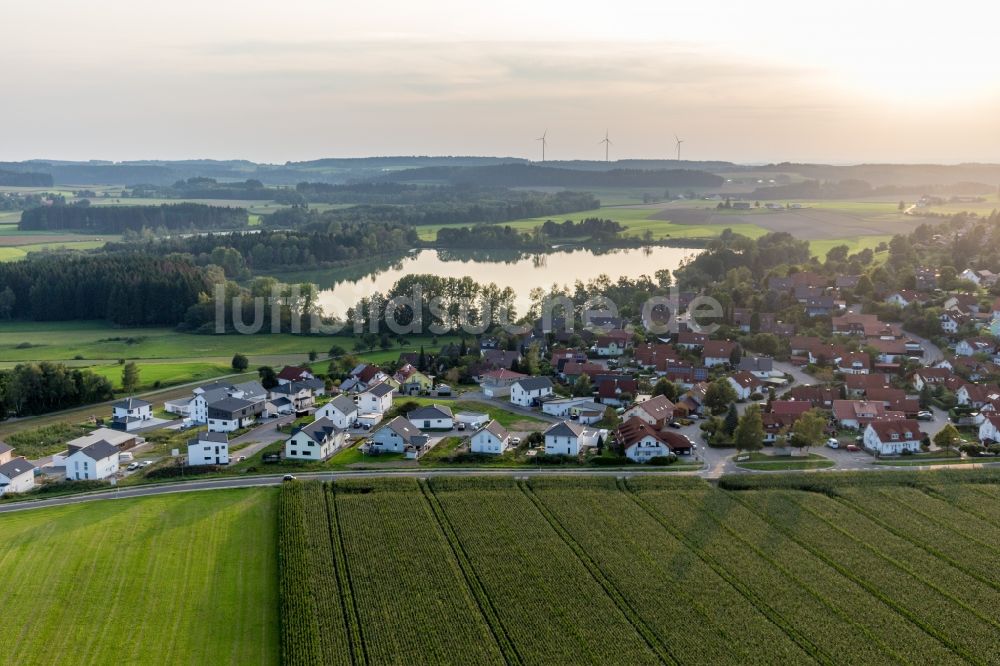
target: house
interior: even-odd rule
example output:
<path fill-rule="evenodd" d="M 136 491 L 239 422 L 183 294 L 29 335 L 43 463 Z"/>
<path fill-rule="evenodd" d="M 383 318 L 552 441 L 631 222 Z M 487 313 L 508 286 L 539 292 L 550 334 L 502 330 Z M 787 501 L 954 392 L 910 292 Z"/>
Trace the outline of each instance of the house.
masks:
<path fill-rule="evenodd" d="M 303 381 L 294 381 L 279 385 L 272 388 L 269 395 L 272 400 L 281 397 L 287 398 L 293 405 L 295 412 L 304 413 L 314 406 L 316 397 L 322 394 L 322 388 L 323 382 L 319 380 L 305 380 Z"/>
<path fill-rule="evenodd" d="M 572 421 L 564 420 L 549 427 L 544 433 L 545 451 L 546 455 L 557 455 L 578 456 L 585 448 L 597 446 L 599 441 L 607 435 L 606 431 L 594 429 Z"/>
<path fill-rule="evenodd" d="M 980 426 L 978 436 L 981 443 L 988 445 L 993 443 L 1000 442 L 1000 416 L 988 416 Z"/>
<path fill-rule="evenodd" d="M 374 385 L 388 380 L 391 378 L 377 366 L 366 363 L 361 363 L 351 370 L 350 377 L 353 381 L 349 389 L 356 392 L 361 392 Z"/>
<path fill-rule="evenodd" d="M 266 402 L 264 412 L 267 417 L 275 417 L 283 415 L 290 415 L 295 412 L 294 405 L 287 397 L 278 397 Z"/>
<path fill-rule="evenodd" d="M 595 353 L 600 357 L 618 357 L 624 354 L 626 349 L 626 343 L 615 337 L 606 335 L 602 335 L 597 338 L 594 347 Z"/>
<path fill-rule="evenodd" d="M 579 363 L 574 361 L 570 361 L 562 364 L 561 377 L 568 383 L 575 383 L 580 376 L 585 375 L 592 379 L 596 375 L 607 371 L 604 367 L 598 364 L 589 362 Z"/>
<path fill-rule="evenodd" d="M 753 310 L 749 308 L 734 308 L 732 314 L 732 324 L 744 333 L 750 333 L 753 314 Z"/>
<path fill-rule="evenodd" d="M 888 323 L 880 321 L 877 315 L 871 314 L 864 314 L 849 312 L 831 319 L 833 333 L 837 334 L 869 338 L 895 339 L 902 336 L 902 330 L 900 325 L 896 323 Z"/>
<path fill-rule="evenodd" d="M 1000 389 L 983 385 L 966 383 L 961 386 L 955 393 L 956 401 L 958 405 L 967 407 L 980 408 L 1000 397 Z"/>
<path fill-rule="evenodd" d="M 692 386 L 681 397 L 675 404 L 675 408 L 681 408 L 689 414 L 700 414 L 702 411 L 708 386 L 707 382 L 702 381 Z"/>
<path fill-rule="evenodd" d="M 652 344 L 648 343 L 637 347 L 633 351 L 633 357 L 640 366 L 646 369 L 656 369 L 660 368 L 669 360 L 678 360 L 678 353 L 674 346 L 669 344 Z"/>
<path fill-rule="evenodd" d="M 920 450 L 921 441 L 924 435 L 919 429 L 919 425 L 917 421 L 910 419 L 894 419 L 888 420 L 874 421 L 868 424 L 864 432 L 863 439 L 864 447 L 881 455 L 898 455 L 905 450 L 915 452 Z"/>
<path fill-rule="evenodd" d="M 866 375 L 846 375 L 844 378 L 845 392 L 848 398 L 857 398 L 867 396 L 868 390 L 888 387 L 890 383 L 886 375 L 879 373 L 873 373 Z"/>
<path fill-rule="evenodd" d="M 215 382 L 197 387 L 193 391 L 193 397 L 188 400 L 186 404 L 182 401 L 168 401 L 163 404 L 166 411 L 187 417 L 193 424 L 208 424 L 208 406 L 213 403 L 231 397 L 243 399 L 252 402 L 265 402 L 268 397 L 268 393 L 258 381 L 249 381 L 237 384 L 232 384 L 225 382 Z"/>
<path fill-rule="evenodd" d="M 622 423 L 616 431 L 616 439 L 621 446 L 627 458 L 636 462 L 644 463 L 654 458 L 666 457 L 672 453 L 676 455 L 690 455 L 693 445 L 687 437 L 679 433 L 668 431 L 659 430 L 638 418 L 631 418 Z"/>
<path fill-rule="evenodd" d="M 144 441 L 138 436 L 120 431 L 107 428 L 97 428 L 89 433 L 80 437 L 74 439 L 67 442 L 68 453 L 71 454 L 77 450 L 84 448 L 100 441 L 104 441 L 115 446 L 120 451 L 124 451 L 130 449 Z"/>
<path fill-rule="evenodd" d="M 570 418 L 573 412 L 573 408 L 577 405 L 594 402 L 591 396 L 584 396 L 582 397 L 560 398 L 545 401 L 542 405 L 542 412 L 559 418 Z"/>
<path fill-rule="evenodd" d="M 971 321 L 970 317 L 962 313 L 955 310 L 948 310 L 940 314 L 939 319 L 942 331 L 948 334 L 955 335 L 965 325 Z"/>
<path fill-rule="evenodd" d="M 417 395 L 429 391 L 432 387 L 432 380 L 426 375 L 418 370 L 414 365 L 407 363 L 400 367 L 394 374 L 392 378 L 399 386 L 399 393 L 405 395 Z"/>
<path fill-rule="evenodd" d="M 508 369 L 516 362 L 520 362 L 522 357 L 521 353 L 517 350 L 486 349 L 481 351 L 482 360 L 484 364 L 492 369 Z"/>
<path fill-rule="evenodd" d="M 264 411 L 264 402 L 253 402 L 238 398 L 229 397 L 212 403 L 208 407 L 208 430 L 212 432 L 230 432 L 251 426 Z"/>
<path fill-rule="evenodd" d="M 955 310 L 967 315 L 978 314 L 981 307 L 978 297 L 974 294 L 962 293 L 957 293 L 949 296 L 945 300 L 942 305 L 944 310 Z"/>
<path fill-rule="evenodd" d="M 590 425 L 601 421 L 604 417 L 606 407 L 596 402 L 589 401 L 584 403 L 579 403 L 573 406 L 570 411 L 571 418 L 584 425 Z"/>
<path fill-rule="evenodd" d="M 769 357 L 745 356 L 740 359 L 737 369 L 742 372 L 748 372 L 757 378 L 763 380 L 767 380 L 771 378 L 773 370 L 773 359 Z"/>
<path fill-rule="evenodd" d="M 834 389 L 828 387 L 808 385 L 800 385 L 792 388 L 789 392 L 789 396 L 792 401 L 801 402 L 807 402 L 814 408 L 828 409 L 832 408 L 833 402 L 837 398 L 837 394 Z"/>
<path fill-rule="evenodd" d="M 630 401 L 638 393 L 638 383 L 635 379 L 621 375 L 606 375 L 598 378 L 597 398 L 602 404 L 616 406 L 621 406 Z"/>
<path fill-rule="evenodd" d="M 225 432 L 205 432 L 188 441 L 187 458 L 187 464 L 191 466 L 214 465 L 224 465 L 230 463 L 228 436 Z"/>
<path fill-rule="evenodd" d="M 472 430 L 476 430 L 487 424 L 491 420 L 488 414 L 473 412 L 459 412 L 454 415 L 456 426 L 463 424 Z"/>
<path fill-rule="evenodd" d="M 24 493 L 34 488 L 34 465 L 22 456 L 0 463 L 0 496 L 17 493 Z"/>
<path fill-rule="evenodd" d="M 337 396 L 316 410 L 314 414 L 316 420 L 325 418 L 331 421 L 337 428 L 344 429 L 351 427 L 357 417 L 359 411 L 358 407 L 350 397 L 342 394 Z"/>
<path fill-rule="evenodd" d="M 521 407 L 531 407 L 542 399 L 553 394 L 554 388 L 551 381 L 548 377 L 526 377 L 515 382 L 510 386 L 510 402 Z"/>
<path fill-rule="evenodd" d="M 357 404 L 360 412 L 373 413 L 383 414 L 387 412 L 391 409 L 393 402 L 393 387 L 387 382 L 383 382 L 373 385 L 369 388 L 361 392 L 357 397 Z"/>
<path fill-rule="evenodd" d="M 701 366 L 696 367 L 690 363 L 684 361 L 668 359 L 662 372 L 658 371 L 657 374 L 679 385 L 684 388 L 688 388 L 700 382 L 706 381 L 709 376 L 709 370 Z"/>
<path fill-rule="evenodd" d="M 0 441 L 0 464 L 4 464 L 10 461 L 13 457 L 13 447 L 12 447 L 4 442 Z"/>
<path fill-rule="evenodd" d="M 487 424 L 483 426 L 474 433 L 470 440 L 470 450 L 474 453 L 478 453 L 498 455 L 504 453 L 511 445 L 511 437 L 507 430 L 495 420 L 490 420 Z"/>
<path fill-rule="evenodd" d="M 425 435 L 412 423 L 404 417 L 400 416 L 391 420 L 376 431 L 372 436 L 372 449 L 378 452 L 395 452 L 402 453 L 410 450 L 420 452 L 430 439 Z"/>
<path fill-rule="evenodd" d="M 678 331 L 675 346 L 682 349 L 691 350 L 700 350 L 709 339 L 708 335 L 689 331 Z"/>
<path fill-rule="evenodd" d="M 922 304 L 924 300 L 919 293 L 913 290 L 905 289 L 893 292 L 885 298 L 885 302 L 891 304 L 904 308 L 908 306 L 912 303 Z"/>
<path fill-rule="evenodd" d="M 823 295 L 813 298 L 809 298 L 804 302 L 806 314 L 811 317 L 819 317 L 828 316 L 834 311 L 840 309 L 840 307 L 833 295 Z"/>
<path fill-rule="evenodd" d="M 112 476 L 118 472 L 119 466 L 119 447 L 104 440 L 100 440 L 82 448 L 70 449 L 69 455 L 65 457 L 66 480 L 102 480 Z"/>
<path fill-rule="evenodd" d="M 484 373 L 480 378 L 481 389 L 485 397 L 499 397 L 508 396 L 511 391 L 511 386 L 516 382 L 529 376 L 527 375 L 507 369 L 500 369 Z"/>
<path fill-rule="evenodd" d="M 346 441 L 346 433 L 340 429 L 328 418 L 320 418 L 296 431 L 286 441 L 284 447 L 284 458 L 291 460 L 320 461 L 327 459 L 341 447 Z"/>
<path fill-rule="evenodd" d="M 411 411 L 407 415 L 407 420 L 422 430 L 450 430 L 454 428 L 454 416 L 452 411 L 449 407 L 437 404 L 419 407 Z"/>
<path fill-rule="evenodd" d="M 996 351 L 996 342 L 990 339 L 977 337 L 959 341 L 956 345 L 954 351 L 957 356 L 970 357 L 979 354 L 994 355 Z"/>
<path fill-rule="evenodd" d="M 308 380 L 316 378 L 308 368 L 289 366 L 285 366 L 276 376 L 279 385 Z"/>
<path fill-rule="evenodd" d="M 914 374 L 911 381 L 914 388 L 918 391 L 922 391 L 925 385 L 931 385 L 932 387 L 938 385 L 943 385 L 950 377 L 954 377 L 953 372 L 947 368 L 934 368 L 927 367 L 918 369 Z"/>
<path fill-rule="evenodd" d="M 634 405 L 622 414 L 623 421 L 635 417 L 641 420 L 657 429 L 661 429 L 673 420 L 675 407 L 673 403 L 664 396 L 659 395 Z"/>
<path fill-rule="evenodd" d="M 837 370 L 844 374 L 851 374 L 855 375 L 862 374 L 869 374 L 871 367 L 871 362 L 869 357 L 866 353 L 860 352 L 850 352 L 843 355 L 837 365 Z"/>
<path fill-rule="evenodd" d="M 737 400 L 748 400 L 752 394 L 763 391 L 762 381 L 750 373 L 741 371 L 727 377 L 727 379 L 735 391 L 737 396 Z"/>
<path fill-rule="evenodd" d="M 706 341 L 702 348 L 702 361 L 704 366 L 709 368 L 714 366 L 730 364 L 734 353 L 738 350 L 738 346 L 735 342 L 727 341 Z"/>
<path fill-rule="evenodd" d="M 112 428 L 128 431 L 147 425 L 153 418 L 151 404 L 137 398 L 131 397 L 119 401 L 112 404 Z"/>
<path fill-rule="evenodd" d="M 839 426 L 843 428 L 857 430 L 864 428 L 874 420 L 884 418 L 886 410 L 884 404 L 879 401 L 835 400 L 833 404 L 833 414 Z"/>

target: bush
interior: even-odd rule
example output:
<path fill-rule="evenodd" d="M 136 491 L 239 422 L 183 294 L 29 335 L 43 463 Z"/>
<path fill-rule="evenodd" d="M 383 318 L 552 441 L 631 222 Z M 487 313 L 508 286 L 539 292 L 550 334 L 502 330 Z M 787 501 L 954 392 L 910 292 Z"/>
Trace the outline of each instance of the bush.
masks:
<path fill-rule="evenodd" d="M 651 466 L 668 466 L 677 462 L 678 458 L 676 454 L 670 454 L 666 456 L 658 456 L 652 458 L 646 463 Z"/>
<path fill-rule="evenodd" d="M 144 474 L 145 478 L 154 479 L 163 479 L 178 478 L 184 476 L 192 476 L 219 473 L 223 469 L 219 466 L 184 466 L 168 465 L 149 470 Z"/>

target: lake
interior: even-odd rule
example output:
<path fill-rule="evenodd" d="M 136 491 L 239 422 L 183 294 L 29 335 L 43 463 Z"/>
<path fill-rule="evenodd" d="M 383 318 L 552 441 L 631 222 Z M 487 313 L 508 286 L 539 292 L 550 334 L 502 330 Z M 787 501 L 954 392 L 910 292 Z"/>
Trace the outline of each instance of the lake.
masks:
<path fill-rule="evenodd" d="M 432 274 L 444 277 L 469 277 L 481 284 L 493 282 L 503 287 L 510 286 L 516 294 L 516 311 L 524 313 L 530 305 L 529 292 L 536 287 L 548 288 L 554 284 L 571 286 L 577 279 L 586 282 L 603 274 L 614 280 L 623 277 L 634 278 L 644 274 L 651 277 L 660 269 L 676 269 L 684 259 L 700 253 L 699 249 L 658 246 L 643 248 L 613 249 L 591 249 L 575 247 L 535 254 L 501 251 L 463 251 L 428 249 L 415 250 L 404 257 L 391 260 L 375 260 L 370 264 L 354 265 L 344 268 L 275 274 L 280 279 L 287 282 L 311 282 L 320 288 L 319 303 L 326 314 L 343 316 L 348 308 L 375 292 L 387 293 L 402 276 L 410 274 Z"/>

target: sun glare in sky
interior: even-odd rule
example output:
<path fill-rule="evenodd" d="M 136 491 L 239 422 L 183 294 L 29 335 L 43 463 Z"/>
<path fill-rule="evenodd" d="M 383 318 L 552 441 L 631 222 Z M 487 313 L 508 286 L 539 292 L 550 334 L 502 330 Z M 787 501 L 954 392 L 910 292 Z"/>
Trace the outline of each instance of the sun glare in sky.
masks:
<path fill-rule="evenodd" d="M 962 161 L 999 159 L 993 137 L 1000 136 L 1000 62 L 994 44 L 1000 10 L 993 2 L 864 2 L 812 3 L 787 1 L 688 3 L 624 0 L 614 3 L 515 0 L 492 6 L 454 1 L 359 3 L 295 0 L 286 3 L 176 0 L 170 3 L 40 0 L 0 6 L 0 58 L 7 83 L 0 121 L 21 131 L 6 141 L 0 159 L 55 158 L 241 157 L 274 161 L 322 156 L 400 153 L 534 155 L 533 138 L 545 127 L 551 128 L 553 158 L 594 158 L 605 127 L 613 134 L 616 157 L 656 157 L 671 151 L 673 133 L 687 135 L 691 157 L 744 161 L 809 160 Z"/>

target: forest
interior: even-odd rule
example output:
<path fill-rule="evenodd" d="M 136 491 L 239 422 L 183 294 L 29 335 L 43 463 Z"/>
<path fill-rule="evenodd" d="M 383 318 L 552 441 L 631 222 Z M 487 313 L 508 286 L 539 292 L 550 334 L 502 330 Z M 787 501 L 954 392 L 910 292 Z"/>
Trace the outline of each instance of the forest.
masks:
<path fill-rule="evenodd" d="M 198 301 L 198 295 L 211 291 L 211 281 L 208 273 L 185 259 L 133 252 L 110 254 L 63 254 L 43 255 L 16 262 L 0 263 L 0 313 L 8 318 L 41 321 L 104 319 L 123 326 L 158 325 L 174 325 L 182 321 L 186 310 Z"/>
<path fill-rule="evenodd" d="M 159 228 L 176 231 L 244 228 L 248 225 L 247 209 L 188 203 L 145 206 L 117 206 L 65 205 L 40 206 L 23 211 L 19 225 L 20 230 L 40 231 L 57 230 L 87 231 L 105 233 L 121 233 L 127 230 L 138 231 L 144 228 L 152 229 Z"/>
<path fill-rule="evenodd" d="M 49 187 L 53 185 L 53 179 L 51 175 L 47 173 L 25 172 L 0 169 L 0 186 L 37 187 Z"/>

